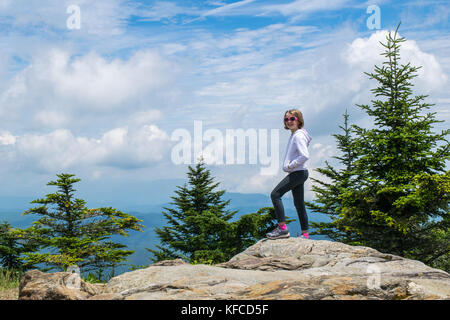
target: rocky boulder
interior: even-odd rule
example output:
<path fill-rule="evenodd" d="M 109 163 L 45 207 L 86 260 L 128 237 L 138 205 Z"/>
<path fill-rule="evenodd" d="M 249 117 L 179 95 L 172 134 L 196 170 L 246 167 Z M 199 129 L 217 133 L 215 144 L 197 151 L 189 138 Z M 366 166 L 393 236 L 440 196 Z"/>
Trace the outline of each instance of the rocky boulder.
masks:
<path fill-rule="evenodd" d="M 45 273 L 38 270 L 32 270 L 25 273 L 22 277 L 19 286 L 19 300 L 83 300 L 101 293 L 102 291 L 100 286 L 98 286 L 84 282 L 77 273 L 62 272 L 50 273 Z"/>
<path fill-rule="evenodd" d="M 128 300 L 151 299 L 187 299 L 191 300 L 212 299 L 278 299 L 450 299 L 450 275 L 442 270 L 430 268 L 421 262 L 379 252 L 371 248 L 358 246 L 351 246 L 341 243 L 322 240 L 308 240 L 300 238 L 290 238 L 275 240 L 262 240 L 225 263 L 212 266 L 208 265 L 191 265 L 179 260 L 161 262 L 142 269 L 122 274 L 111 279 L 101 290 L 82 284 L 78 293 L 69 292 L 68 297 L 78 299 L 113 299 Z M 49 276 L 45 280 L 28 286 L 35 288 L 36 297 L 26 290 L 27 285 L 21 286 L 20 298 L 63 299 L 64 279 Z M 49 282 L 57 282 L 61 288 L 53 291 L 59 294 L 48 294 Z"/>

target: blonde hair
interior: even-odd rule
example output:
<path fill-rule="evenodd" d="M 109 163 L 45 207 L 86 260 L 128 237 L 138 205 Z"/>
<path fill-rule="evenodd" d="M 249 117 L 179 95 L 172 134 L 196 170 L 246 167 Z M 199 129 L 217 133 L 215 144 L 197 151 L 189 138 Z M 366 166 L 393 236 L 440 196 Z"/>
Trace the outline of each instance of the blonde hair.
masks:
<path fill-rule="evenodd" d="M 287 113 L 289 113 L 297 117 L 298 121 L 298 127 L 299 129 L 303 127 L 304 125 L 304 121 L 303 116 L 301 111 L 297 109 L 291 109 L 286 111 L 284 116 L 286 116 Z M 286 122 L 284 122 L 284 118 L 283 117 L 283 120 L 284 128 L 288 130 L 290 129 L 286 126 Z"/>

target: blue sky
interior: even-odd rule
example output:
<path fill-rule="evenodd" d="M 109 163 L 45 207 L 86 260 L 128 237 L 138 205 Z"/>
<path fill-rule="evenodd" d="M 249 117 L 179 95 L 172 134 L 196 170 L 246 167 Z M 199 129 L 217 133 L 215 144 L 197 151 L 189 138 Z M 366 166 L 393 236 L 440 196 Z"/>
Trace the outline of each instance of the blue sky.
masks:
<path fill-rule="evenodd" d="M 133 198 L 136 192 L 145 192 L 145 186 L 166 179 L 185 179 L 188 165 L 175 165 L 171 158 L 171 151 L 177 142 L 170 140 L 175 129 L 183 129 L 193 133 L 194 120 L 201 121 L 204 129 L 215 129 L 224 134 L 229 129 L 279 130 L 278 152 L 281 163 L 289 133 L 282 128 L 281 119 L 286 108 L 297 107 L 304 113 L 306 127 L 312 136 L 309 165 L 311 176 L 319 177 L 312 171 L 336 154 L 333 136 L 342 122 L 342 115 L 348 108 L 351 122 L 371 127 L 371 120 L 354 105 L 371 102 L 370 89 L 376 85 L 363 74 L 381 62 L 379 41 L 401 21 L 400 34 L 409 40 L 402 46 L 402 58 L 422 67 L 415 82 L 415 94 L 428 94 L 437 118 L 447 121 L 437 126 L 436 131 L 448 127 L 450 98 L 449 82 L 450 64 L 449 1 L 422 1 L 286 0 L 282 1 L 252 0 L 233 1 L 215 0 L 207 1 L 47 0 L 0 0 L 0 162 L 0 196 L 41 195 L 49 191 L 44 185 L 58 173 L 71 172 L 81 178 L 91 197 L 100 189 L 107 202 L 109 186 L 115 186 L 113 197 Z M 208 167 L 226 191 L 268 194 L 285 174 L 281 169 L 270 175 L 260 175 L 261 163 L 250 164 L 248 160 L 245 164 L 213 165 Z M 366 22 L 371 15 L 366 8 L 375 4 L 380 10 L 380 29 L 369 29 Z M 80 9 L 80 29 L 69 29 L 66 23 L 73 15 L 66 10 L 74 5 Z M 313 197 L 307 182 L 307 199 Z M 154 191 L 150 201 L 158 201 Z"/>

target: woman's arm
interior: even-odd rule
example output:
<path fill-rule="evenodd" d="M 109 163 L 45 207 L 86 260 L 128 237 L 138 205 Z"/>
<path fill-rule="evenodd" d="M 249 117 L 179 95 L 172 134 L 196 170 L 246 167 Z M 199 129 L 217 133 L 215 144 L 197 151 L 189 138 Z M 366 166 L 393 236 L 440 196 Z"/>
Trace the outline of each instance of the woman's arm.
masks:
<path fill-rule="evenodd" d="M 303 134 L 298 134 L 293 137 L 293 142 L 292 140 L 293 145 L 292 147 L 297 149 L 299 155 L 292 160 L 287 166 L 288 170 L 292 170 L 303 165 L 309 158 L 308 143 L 306 136 Z"/>

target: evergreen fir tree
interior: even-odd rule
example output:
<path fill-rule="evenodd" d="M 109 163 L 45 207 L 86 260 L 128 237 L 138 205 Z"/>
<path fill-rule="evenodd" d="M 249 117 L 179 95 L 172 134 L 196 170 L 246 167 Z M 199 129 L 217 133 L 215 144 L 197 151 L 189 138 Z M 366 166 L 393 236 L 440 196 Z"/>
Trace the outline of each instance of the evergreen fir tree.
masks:
<path fill-rule="evenodd" d="M 445 137 L 449 134 L 450 130 L 445 130 L 440 133 L 433 133 L 433 124 L 443 122 L 435 119 L 435 112 L 424 112 L 433 105 L 424 102 L 425 95 L 412 96 L 412 79 L 417 76 L 418 67 L 400 63 L 400 46 L 405 39 L 397 35 L 398 28 L 393 34 L 389 32 L 386 43 L 381 43 L 386 50 L 383 54 L 386 59 L 381 67 L 375 66 L 374 73 L 365 73 L 372 79 L 376 80 L 380 86 L 371 90 L 377 99 L 371 101 L 372 105 L 357 105 L 373 118 L 375 127 L 369 130 L 352 124 L 353 168 L 346 174 L 352 176 L 351 185 L 340 190 L 338 196 L 319 192 L 318 202 L 323 203 L 325 208 L 327 201 L 334 205 L 329 212 L 338 216 L 328 227 L 336 229 L 337 238 L 346 243 L 369 246 L 381 251 L 420 260 L 438 267 L 444 267 L 450 256 L 449 235 L 450 218 L 449 213 L 450 174 L 446 167 L 446 162 L 449 158 L 449 144 Z M 345 177 L 334 176 L 345 185 Z M 326 187 L 327 192 L 334 188 Z M 349 150 L 341 148 L 344 153 Z M 343 186 L 338 182 L 338 188 Z"/>
<path fill-rule="evenodd" d="M 167 220 L 168 225 L 161 228 L 155 228 L 157 235 L 160 239 L 161 245 L 157 245 L 156 250 L 146 249 L 154 255 L 153 261 L 167 260 L 180 258 L 191 263 L 218 263 L 226 261 L 263 237 L 268 230 L 274 227 L 275 214 L 273 208 L 262 208 L 256 213 L 244 215 L 237 221 L 230 221 L 238 211 L 232 211 L 225 209 L 229 204 L 230 200 L 223 201 L 222 197 L 226 190 L 216 190 L 219 184 L 214 179 L 206 168 L 202 158 L 194 167 L 188 166 L 188 173 L 189 187 L 186 183 L 175 191 L 176 196 L 172 196 L 174 208 L 165 207 L 163 214 Z"/>
<path fill-rule="evenodd" d="M 0 226 L 0 263 L 2 267 L 11 270 L 19 270 L 23 271 L 27 269 L 24 264 L 21 258 L 22 254 L 26 252 L 35 251 L 39 246 L 31 240 L 24 237 L 24 233 L 19 229 L 14 229 L 9 223 L 5 221 Z"/>
<path fill-rule="evenodd" d="M 230 200 L 225 201 L 221 200 L 225 190 L 215 190 L 219 184 L 211 176 L 210 171 L 205 168 L 204 162 L 202 158 L 194 167 L 188 166 L 188 173 L 189 187 L 185 184 L 174 191 L 178 196 L 172 196 L 174 208 L 165 207 L 163 214 L 169 224 L 163 228 L 154 228 L 163 246 L 156 246 L 159 250 L 146 249 L 155 255 L 156 261 L 179 258 L 192 262 L 222 262 L 227 256 L 230 249 L 226 244 L 231 232 L 228 221 L 232 218 L 237 211 L 225 210 Z"/>
<path fill-rule="evenodd" d="M 347 109 L 344 115 L 344 126 L 338 126 L 343 130 L 343 134 L 333 134 L 337 142 L 337 148 L 340 152 L 340 155 L 332 157 L 342 164 L 342 169 L 336 169 L 327 161 L 325 161 L 325 167 L 314 169 L 319 173 L 328 178 L 328 182 L 323 181 L 310 177 L 315 184 L 311 185 L 317 199 L 313 202 L 306 201 L 305 204 L 311 211 L 329 215 L 332 220 L 332 223 L 322 222 L 311 222 L 311 226 L 317 230 L 310 234 L 323 234 L 334 240 L 342 242 L 351 240 L 351 233 L 346 232 L 346 228 L 342 225 L 344 221 L 339 218 L 339 211 L 342 207 L 341 195 L 345 194 L 355 185 L 354 176 L 355 162 L 357 155 L 355 151 L 354 140 L 352 137 L 348 121 L 349 116 Z"/>
<path fill-rule="evenodd" d="M 91 209 L 87 208 L 84 200 L 74 198 L 75 189 L 73 185 L 81 180 L 70 174 L 57 174 L 58 180 L 49 182 L 47 185 L 58 187 L 58 192 L 47 194 L 45 198 L 31 201 L 41 205 L 28 210 L 23 214 L 35 214 L 41 216 L 30 228 L 23 230 L 26 238 L 39 244 L 40 250 L 26 253 L 24 259 L 28 265 L 46 264 L 48 270 L 54 269 L 65 270 L 70 266 L 76 264 L 82 272 L 97 271 L 116 266 L 135 251 L 125 249 L 124 245 L 109 240 L 112 235 L 119 234 L 127 237 L 127 230 L 141 231 L 140 220 L 135 217 L 110 207 Z"/>

